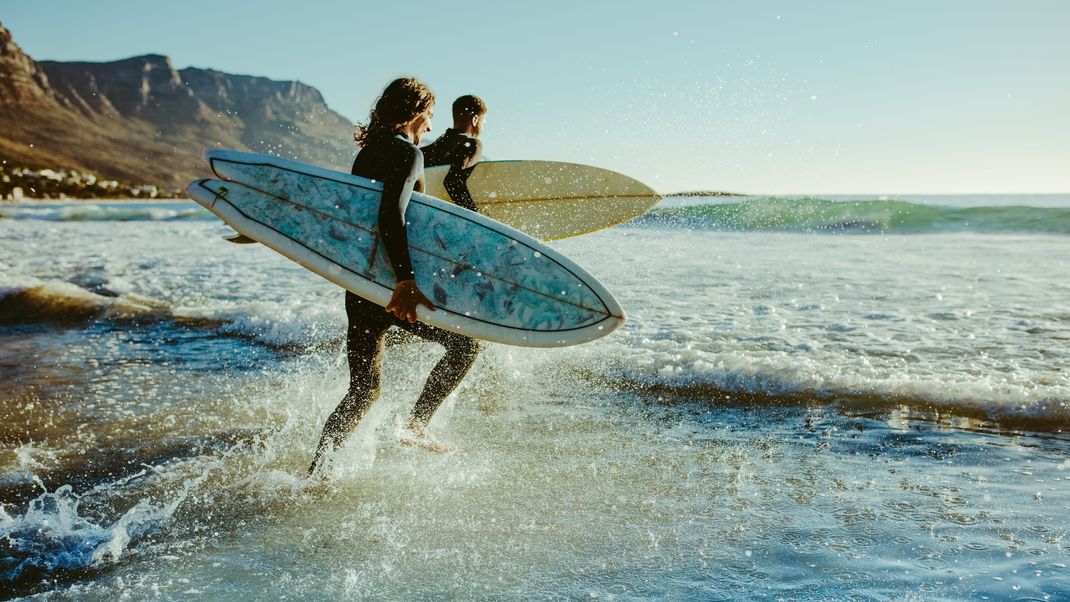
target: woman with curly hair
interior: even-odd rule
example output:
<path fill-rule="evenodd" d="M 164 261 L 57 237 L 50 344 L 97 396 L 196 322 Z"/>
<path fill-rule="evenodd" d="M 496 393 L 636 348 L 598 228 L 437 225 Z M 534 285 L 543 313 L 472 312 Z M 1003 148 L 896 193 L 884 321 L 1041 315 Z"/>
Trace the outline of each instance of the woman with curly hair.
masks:
<path fill-rule="evenodd" d="M 309 477 L 321 469 L 327 454 L 337 449 L 355 428 L 380 392 L 380 361 L 383 338 L 390 327 L 396 326 L 445 347 L 446 353 L 433 369 L 411 413 L 408 425 L 411 435 L 402 441 L 434 451 L 450 451 L 430 437 L 426 426 L 439 405 L 459 384 L 475 360 L 479 348 L 476 340 L 417 321 L 416 308 L 421 305 L 433 310 L 433 306 L 416 286 L 409 254 L 404 216 L 412 192 L 422 190 L 423 156 L 417 145 L 422 135 L 429 131 L 435 98 L 431 91 L 415 78 L 401 78 L 390 83 L 376 102 L 368 122 L 357 127 L 355 138 L 361 148 L 352 167 L 352 173 L 384 184 L 379 211 L 379 231 L 398 282 L 385 309 L 348 291 L 345 295 L 347 319 L 347 354 L 350 371 L 349 391 L 327 420 L 309 471 Z"/>

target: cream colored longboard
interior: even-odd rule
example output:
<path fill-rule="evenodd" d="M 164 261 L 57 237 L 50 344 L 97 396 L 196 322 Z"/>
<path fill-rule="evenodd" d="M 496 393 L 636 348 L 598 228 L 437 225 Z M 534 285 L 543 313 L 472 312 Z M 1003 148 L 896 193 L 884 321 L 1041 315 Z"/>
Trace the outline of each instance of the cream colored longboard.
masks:
<path fill-rule="evenodd" d="M 467 184 L 480 213 L 542 240 L 552 240 L 593 232 L 631 220 L 653 207 L 661 198 L 653 189 L 627 176 L 605 169 L 579 164 L 544 161 L 486 161 L 478 164 L 468 179 Z M 426 194 L 446 200 L 451 200 L 442 183 L 450 167 L 441 166 L 425 169 Z"/>

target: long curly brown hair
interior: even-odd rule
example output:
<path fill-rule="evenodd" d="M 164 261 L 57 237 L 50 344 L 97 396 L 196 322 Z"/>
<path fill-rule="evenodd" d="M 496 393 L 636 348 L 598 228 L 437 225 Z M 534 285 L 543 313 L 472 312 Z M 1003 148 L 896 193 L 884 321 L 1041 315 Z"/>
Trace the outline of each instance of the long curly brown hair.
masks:
<path fill-rule="evenodd" d="M 404 124 L 411 122 L 416 116 L 435 105 L 435 96 L 428 87 L 413 76 L 394 80 L 385 89 L 374 105 L 367 124 L 359 124 L 355 126 L 354 138 L 359 146 L 363 148 L 371 142 L 396 135 Z"/>

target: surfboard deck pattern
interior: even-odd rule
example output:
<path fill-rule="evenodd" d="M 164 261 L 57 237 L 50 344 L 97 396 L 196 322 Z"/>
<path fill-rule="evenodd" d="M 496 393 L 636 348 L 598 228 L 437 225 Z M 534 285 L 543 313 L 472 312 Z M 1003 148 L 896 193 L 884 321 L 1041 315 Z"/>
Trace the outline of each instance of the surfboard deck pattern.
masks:
<path fill-rule="evenodd" d="M 624 312 L 610 293 L 592 276 L 569 259 L 531 237 L 488 218 L 415 192 L 406 212 L 410 253 L 418 287 L 439 309 L 417 308 L 420 321 L 476 338 L 513 345 L 551 347 L 582 343 L 607 335 L 625 322 Z M 262 243 L 320 275 L 382 306 L 389 301 L 396 280 L 376 227 L 382 185 L 363 178 L 264 155 L 231 151 L 208 151 L 205 156 L 216 173 L 232 181 L 197 180 L 187 188 L 187 194 L 220 217 L 237 232 Z"/>
<path fill-rule="evenodd" d="M 478 164 L 468 178 L 467 185 L 480 213 L 543 240 L 559 239 L 604 229 L 633 219 L 656 205 L 662 198 L 652 189 L 627 176 L 605 169 L 578 164 L 546 161 L 486 161 Z M 426 194 L 449 201 L 443 182 L 449 170 L 448 165 L 425 169 Z"/>

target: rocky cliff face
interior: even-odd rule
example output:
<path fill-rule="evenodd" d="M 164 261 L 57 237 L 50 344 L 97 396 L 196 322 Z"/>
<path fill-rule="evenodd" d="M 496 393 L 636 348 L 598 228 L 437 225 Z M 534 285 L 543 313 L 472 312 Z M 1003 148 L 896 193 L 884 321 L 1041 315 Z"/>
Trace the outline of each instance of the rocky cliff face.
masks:
<path fill-rule="evenodd" d="M 195 96 L 205 104 L 213 115 L 220 119 L 230 118 L 240 120 L 240 142 L 243 147 L 292 159 L 348 169 L 356 150 L 352 137 L 353 123 L 330 109 L 317 89 L 300 82 L 270 80 L 266 78 L 230 74 L 208 69 L 187 68 L 180 71 L 181 78 Z"/>
<path fill-rule="evenodd" d="M 43 70 L 28 56 L 24 53 L 14 41 L 10 32 L 0 23 L 0 107 L 21 103 L 47 104 L 52 101 L 49 91 L 49 82 Z"/>
<path fill-rule="evenodd" d="M 146 55 L 107 63 L 35 61 L 20 50 L 9 31 L 0 24 L 0 132 L 0 158 L 13 165 L 94 170 L 104 177 L 181 187 L 189 180 L 206 174 L 200 155 L 206 147 L 222 147 L 270 153 L 331 168 L 346 169 L 356 149 L 352 141 L 352 123 L 328 107 L 317 90 L 299 82 L 286 82 L 193 68 L 176 70 L 166 56 Z"/>
<path fill-rule="evenodd" d="M 53 93 L 65 107 L 91 118 L 99 116 L 144 120 L 151 123 L 189 123 L 208 116 L 202 112 L 204 106 L 186 85 L 167 57 L 156 55 L 147 55 L 108 63 L 42 61 L 38 63 L 48 76 Z"/>

